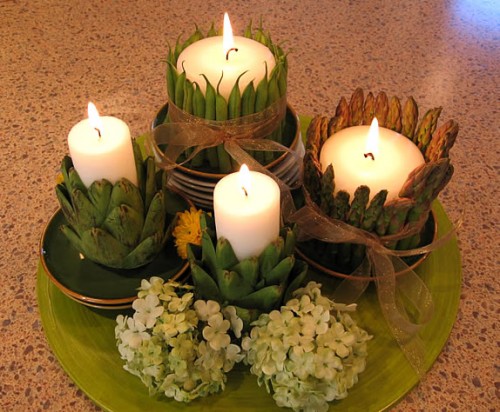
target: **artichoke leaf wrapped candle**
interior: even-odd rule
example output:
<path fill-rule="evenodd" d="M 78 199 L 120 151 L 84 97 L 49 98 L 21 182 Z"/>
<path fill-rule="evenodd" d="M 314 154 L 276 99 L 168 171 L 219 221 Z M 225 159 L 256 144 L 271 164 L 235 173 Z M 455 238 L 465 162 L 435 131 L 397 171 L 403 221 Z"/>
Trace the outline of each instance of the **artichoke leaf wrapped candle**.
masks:
<path fill-rule="evenodd" d="M 201 240 L 200 245 L 187 244 L 187 254 L 191 269 L 192 278 L 198 298 L 215 300 L 224 305 L 234 305 L 246 328 L 263 312 L 267 313 L 278 308 L 291 297 L 293 292 L 301 285 L 307 273 L 307 263 L 295 259 L 294 253 L 297 234 L 295 225 L 280 227 L 280 192 L 278 184 L 270 177 L 262 173 L 251 171 L 243 164 L 240 171 L 226 176 L 217 183 L 214 193 L 214 217 L 203 212 L 200 218 Z"/>
<path fill-rule="evenodd" d="M 138 143 L 132 141 L 128 127 L 124 122 L 113 117 L 99 118 L 94 105 L 89 103 L 89 119 L 84 120 L 73 127 L 68 136 L 68 143 L 71 156 L 65 156 L 61 163 L 62 182 L 56 186 L 56 193 L 67 224 L 61 225 L 61 230 L 76 250 L 85 258 L 108 267 L 120 269 L 133 269 L 150 263 L 163 248 L 170 232 L 169 227 L 173 220 L 167 216 L 165 180 L 162 171 L 157 171 L 154 159 L 150 157 L 143 159 Z"/>

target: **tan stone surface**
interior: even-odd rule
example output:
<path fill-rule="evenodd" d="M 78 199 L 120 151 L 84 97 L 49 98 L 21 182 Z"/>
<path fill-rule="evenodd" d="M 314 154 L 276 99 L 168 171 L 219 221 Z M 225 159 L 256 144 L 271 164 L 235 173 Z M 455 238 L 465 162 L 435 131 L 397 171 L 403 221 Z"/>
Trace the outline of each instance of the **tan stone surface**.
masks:
<path fill-rule="evenodd" d="M 249 18 L 262 18 L 276 41 L 286 41 L 290 50 L 289 101 L 301 114 L 331 114 L 340 95 L 349 95 L 357 86 L 402 97 L 412 95 L 422 107 L 444 106 L 442 119 L 456 118 L 461 128 L 457 145 L 451 153 L 457 173 L 441 198 L 450 214 L 469 204 L 459 238 L 463 262 L 463 289 L 458 317 L 449 341 L 423 383 L 409 393 L 394 410 L 470 410 L 487 411 L 499 408 L 498 343 L 499 240 L 498 231 L 499 116 L 500 6 L 492 0 L 418 1 L 324 1 L 247 0 L 222 3 L 214 0 L 162 1 L 0 0 L 0 200 L 1 243 L 0 256 L 1 297 L 0 302 L 0 411 L 72 410 L 77 411 L 98 410 L 62 370 L 47 343 L 41 326 L 35 291 L 39 236 L 57 204 L 53 187 L 60 160 L 67 151 L 66 137 L 70 128 L 85 116 L 87 100 L 95 101 L 103 113 L 123 118 L 135 135 L 147 129 L 156 109 L 165 102 L 164 61 L 167 41 L 174 42 L 180 33 L 191 33 L 195 22 L 204 27 L 210 20 L 220 21 L 225 6 L 229 10 L 235 32 L 241 31 Z"/>

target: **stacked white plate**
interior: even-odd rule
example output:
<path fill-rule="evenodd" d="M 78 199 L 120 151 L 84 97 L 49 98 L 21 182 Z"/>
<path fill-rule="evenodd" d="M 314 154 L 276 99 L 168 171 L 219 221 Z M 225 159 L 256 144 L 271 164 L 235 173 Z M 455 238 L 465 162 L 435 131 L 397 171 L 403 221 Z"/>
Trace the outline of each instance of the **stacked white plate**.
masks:
<path fill-rule="evenodd" d="M 215 186 L 220 178 L 217 174 L 212 177 L 206 173 L 192 174 L 184 168 L 178 168 L 171 171 L 169 179 L 169 185 L 180 191 L 196 205 L 206 209 L 212 209 L 213 205 L 213 193 Z M 270 172 L 276 176 L 286 184 L 292 187 L 300 178 L 301 166 L 296 156 L 293 156 L 287 153 L 283 158 L 283 160 L 268 168 Z M 300 163 L 304 154 L 304 147 L 299 131 L 299 135 L 296 147 L 292 150 L 299 155 Z"/>
<path fill-rule="evenodd" d="M 180 166 L 169 172 L 169 179 L 168 184 L 175 189 L 181 192 L 197 206 L 206 209 L 213 209 L 213 193 L 216 183 L 225 175 L 207 173 L 194 170 Z M 296 122 L 295 133 L 290 148 L 296 155 L 286 152 L 278 158 L 265 167 L 272 173 L 287 185 L 293 186 L 301 179 L 302 161 L 305 151 L 300 130 L 300 121 L 294 110 L 288 105 L 288 114 Z M 161 123 L 160 117 L 165 118 L 168 108 L 164 106 L 153 123 L 153 127 Z"/>

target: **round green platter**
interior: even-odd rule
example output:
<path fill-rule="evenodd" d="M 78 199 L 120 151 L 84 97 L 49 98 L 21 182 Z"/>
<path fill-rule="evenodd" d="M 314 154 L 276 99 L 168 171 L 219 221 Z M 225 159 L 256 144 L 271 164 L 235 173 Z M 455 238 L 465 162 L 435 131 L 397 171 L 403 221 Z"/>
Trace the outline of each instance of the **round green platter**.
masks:
<path fill-rule="evenodd" d="M 280 411 L 264 388 L 259 388 L 254 377 L 244 365 L 240 365 L 229 374 L 226 390 L 220 394 L 185 404 L 162 398 L 151 398 L 139 379 L 125 371 L 117 350 L 114 337 L 115 317 L 120 311 L 100 311 L 81 305 L 67 297 L 54 286 L 39 264 L 37 284 L 38 303 L 44 330 L 51 347 L 62 366 L 75 383 L 98 405 L 109 411 L 226 411 L 230 410 L 249 411 L 259 410 Z M 388 409 L 400 400 L 419 381 L 387 329 L 378 305 L 375 291 L 372 284 L 359 301 L 356 317 L 360 325 L 373 335 L 368 348 L 368 363 L 357 384 L 350 390 L 348 398 L 330 403 L 330 411 L 379 411 Z M 433 318 L 420 332 L 425 345 L 425 364 L 427 370 L 431 367 L 445 344 L 453 326 L 459 305 L 461 282 L 461 260 L 456 238 L 454 236 L 445 246 L 433 252 L 416 270 L 426 283 L 434 298 L 435 310 Z M 444 235 L 452 226 L 441 205 L 436 202 L 434 208 L 438 222 L 439 235 Z M 332 277 L 315 274 L 326 286 L 331 285 Z"/>

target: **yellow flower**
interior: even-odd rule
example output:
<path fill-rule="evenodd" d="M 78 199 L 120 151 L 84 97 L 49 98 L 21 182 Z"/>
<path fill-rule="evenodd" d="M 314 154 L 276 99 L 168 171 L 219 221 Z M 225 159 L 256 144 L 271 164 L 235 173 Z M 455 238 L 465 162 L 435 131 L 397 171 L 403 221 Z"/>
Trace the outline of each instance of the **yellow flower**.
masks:
<path fill-rule="evenodd" d="M 56 185 L 64 183 L 64 178 L 62 174 L 63 173 L 59 173 L 56 177 Z"/>
<path fill-rule="evenodd" d="M 175 245 L 177 248 L 177 253 L 181 258 L 186 259 L 187 257 L 187 244 L 192 243 L 190 244 L 201 245 L 201 237 L 200 216 L 202 212 L 201 210 L 197 210 L 194 206 L 189 209 L 191 210 L 178 213 L 178 221 L 172 233 L 172 234 L 175 239 Z"/>

